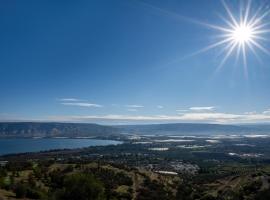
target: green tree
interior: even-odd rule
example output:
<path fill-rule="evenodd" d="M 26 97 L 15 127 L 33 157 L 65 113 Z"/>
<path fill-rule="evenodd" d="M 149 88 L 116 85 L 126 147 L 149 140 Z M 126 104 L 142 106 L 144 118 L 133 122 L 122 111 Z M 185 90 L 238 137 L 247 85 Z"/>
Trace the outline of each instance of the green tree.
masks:
<path fill-rule="evenodd" d="M 269 200 L 270 198 L 270 189 L 266 189 L 268 190 L 264 190 L 260 192 L 256 195 L 255 200 Z"/>
<path fill-rule="evenodd" d="M 16 198 L 24 198 L 26 195 L 27 189 L 26 185 L 22 183 L 19 183 L 15 186 L 14 191 L 16 195 Z"/>
<path fill-rule="evenodd" d="M 100 182 L 98 181 L 92 176 L 88 174 L 76 173 L 78 174 L 73 174 L 66 177 L 64 181 L 64 187 L 61 194 L 57 198 L 57 199 L 70 200 L 103 200 L 104 198 L 104 188 Z"/>

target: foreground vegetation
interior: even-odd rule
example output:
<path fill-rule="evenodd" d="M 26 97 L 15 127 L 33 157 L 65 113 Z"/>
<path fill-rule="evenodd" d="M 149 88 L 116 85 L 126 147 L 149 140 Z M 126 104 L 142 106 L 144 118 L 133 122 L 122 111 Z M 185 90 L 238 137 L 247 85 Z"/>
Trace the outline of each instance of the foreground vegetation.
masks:
<path fill-rule="evenodd" d="M 202 170 L 196 175 L 187 175 L 183 174 L 175 175 L 164 175 L 142 169 L 134 168 L 130 168 L 124 165 L 115 165 L 104 163 L 93 162 L 83 163 L 78 162 L 70 163 L 63 163 L 50 160 L 48 161 L 11 161 L 0 170 L 0 199 L 22 199 L 79 200 L 144 200 L 161 200 L 190 200 L 194 199 L 203 200 L 215 199 L 224 200 L 230 199 L 234 200 L 249 199 L 265 200 L 270 198 L 270 166 L 251 168 L 247 171 L 247 166 L 242 168 L 240 165 L 237 172 L 235 166 L 225 166 L 212 170 Z M 226 171 L 226 176 L 217 175 L 216 170 Z M 246 169 L 245 173 L 240 171 Z"/>

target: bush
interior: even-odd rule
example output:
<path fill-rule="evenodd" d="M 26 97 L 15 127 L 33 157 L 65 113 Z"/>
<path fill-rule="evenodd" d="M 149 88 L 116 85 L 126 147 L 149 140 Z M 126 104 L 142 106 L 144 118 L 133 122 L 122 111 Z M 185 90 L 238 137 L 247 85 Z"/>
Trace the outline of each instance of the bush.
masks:
<path fill-rule="evenodd" d="M 262 191 L 257 194 L 255 198 L 255 200 L 269 200 L 270 198 L 270 189 L 269 189 Z"/>
<path fill-rule="evenodd" d="M 14 191 L 16 195 L 16 198 L 24 198 L 26 195 L 27 189 L 26 185 L 22 183 L 19 183 L 15 186 Z"/>
<path fill-rule="evenodd" d="M 94 177 L 88 174 L 77 173 L 79 174 L 74 174 L 69 176 L 65 178 L 64 183 L 64 187 L 61 193 L 58 191 L 59 198 L 58 196 L 57 199 L 70 200 L 103 200 L 104 198 L 104 188 L 101 183 L 97 181 Z"/>
<path fill-rule="evenodd" d="M 24 195 L 28 198 L 33 199 L 43 199 L 41 198 L 45 196 L 42 192 L 37 189 L 28 188 L 26 191 L 26 195 Z"/>

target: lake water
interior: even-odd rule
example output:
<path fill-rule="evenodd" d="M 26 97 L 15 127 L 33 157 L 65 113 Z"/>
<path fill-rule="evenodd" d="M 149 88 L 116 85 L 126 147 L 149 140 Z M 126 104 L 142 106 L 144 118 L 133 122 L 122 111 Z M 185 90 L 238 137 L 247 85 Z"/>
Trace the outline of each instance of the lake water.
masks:
<path fill-rule="evenodd" d="M 47 150 L 58 149 L 67 149 L 80 148 L 92 146 L 98 146 L 115 145 L 123 143 L 119 141 L 108 140 L 86 139 L 80 139 L 58 138 L 43 138 L 41 139 L 0 139 L 0 155 L 7 154 L 16 153 L 31 152 L 35 152 Z"/>

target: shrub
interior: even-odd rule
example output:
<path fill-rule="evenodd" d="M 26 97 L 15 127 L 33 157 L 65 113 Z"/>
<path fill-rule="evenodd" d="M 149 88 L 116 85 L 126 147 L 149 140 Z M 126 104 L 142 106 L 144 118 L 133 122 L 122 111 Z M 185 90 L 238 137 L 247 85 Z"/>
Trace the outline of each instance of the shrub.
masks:
<path fill-rule="evenodd" d="M 94 177 L 88 174 L 77 173 L 77 174 L 70 175 L 65 178 L 64 182 L 64 186 L 62 194 L 58 195 L 61 197 L 57 197 L 60 199 L 67 200 L 103 200 L 104 198 L 104 189 L 101 183 L 97 181 Z"/>

